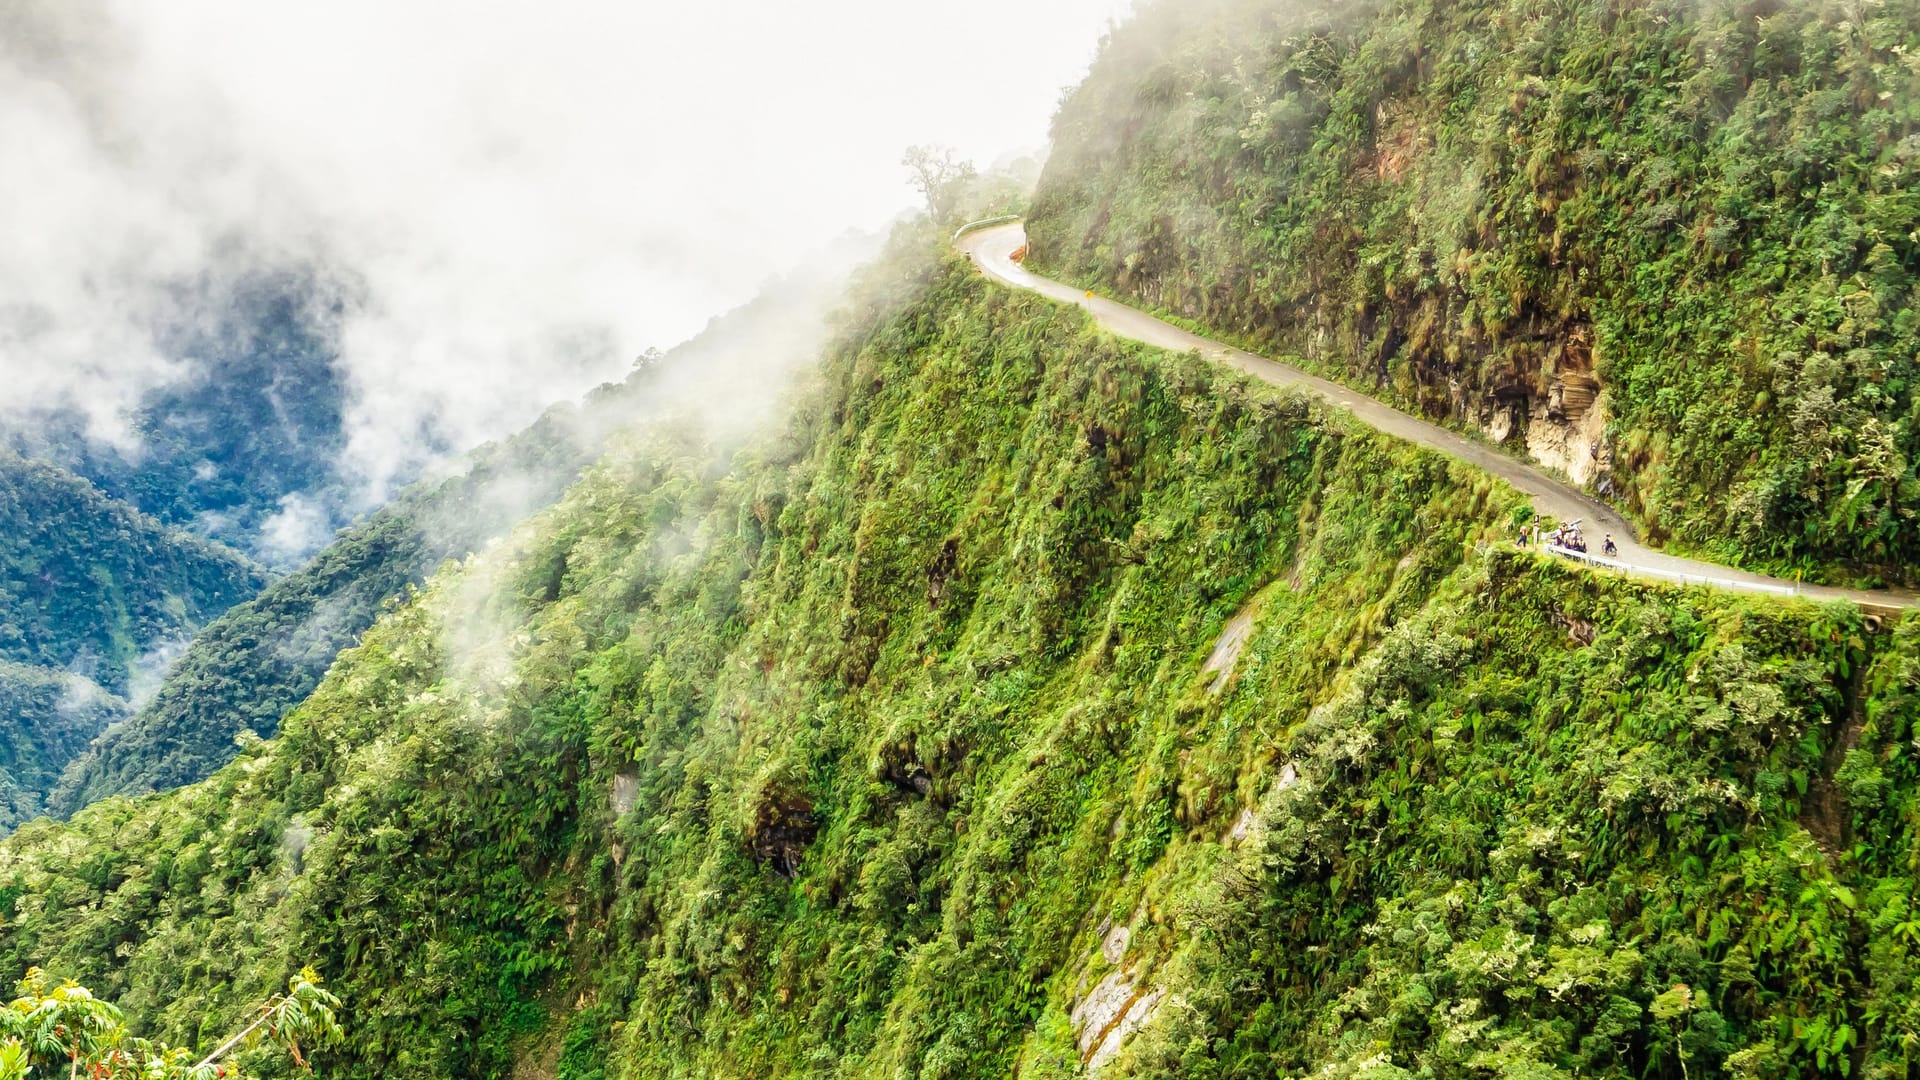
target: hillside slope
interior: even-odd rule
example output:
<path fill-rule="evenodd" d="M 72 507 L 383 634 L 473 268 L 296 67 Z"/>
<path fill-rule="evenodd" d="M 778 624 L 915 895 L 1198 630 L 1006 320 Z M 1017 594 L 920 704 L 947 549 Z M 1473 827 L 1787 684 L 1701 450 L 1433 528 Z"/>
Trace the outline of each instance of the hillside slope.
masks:
<path fill-rule="evenodd" d="M 63 816 L 108 795 L 163 790 L 204 778 L 237 753 L 236 738 L 273 735 L 282 716 L 310 693 L 341 650 L 350 646 L 384 608 L 449 558 L 461 557 L 561 493 L 586 456 L 565 438 L 563 418 L 535 428 L 488 465 L 484 460 L 464 476 L 417 486 L 341 534 L 312 561 L 211 623 L 185 649 L 151 698 L 130 720 L 99 736 L 45 791 L 47 812 Z"/>
<path fill-rule="evenodd" d="M 335 468 L 346 446 L 347 379 L 335 362 L 331 323 L 338 314 L 316 310 L 330 290 L 302 274 L 257 278 L 228 295 L 198 295 L 187 306 L 220 313 L 212 326 L 191 319 L 170 330 L 158 346 L 178 366 L 169 380 L 147 392 L 126 418 L 133 447 L 106 444 L 91 436 L 87 417 L 75 409 L 39 410 L 0 422 L 0 442 L 84 476 L 109 494 L 160 520 L 220 541 L 284 570 L 300 563 L 340 524 L 353 498 Z M 316 529 L 273 520 L 288 508 L 327 527 Z"/>
<path fill-rule="evenodd" d="M 1813 0 L 1546 5 L 1510 0 L 1374 0 L 1358 3 L 1160 2 L 1112 34 L 1087 81 L 1068 96 L 1055 122 L 1055 147 L 1028 223 L 1034 260 L 1044 268 L 1304 358 L 1307 364 L 1423 414 L 1487 433 L 1616 499 L 1657 541 L 1757 569 L 1837 579 L 1910 581 L 1920 562 L 1920 431 L 1914 389 L 1920 328 L 1912 313 L 1920 265 L 1920 13 L 1913 5 Z"/>
<path fill-rule="evenodd" d="M 258 568 L 233 551 L 165 525 L 105 495 L 87 481 L 48 464 L 26 460 L 0 448 L 0 659 L 45 667 L 72 668 L 118 694 L 128 693 L 142 659 L 176 646 L 201 625 L 259 590 L 266 578 Z"/>
<path fill-rule="evenodd" d="M 0 830 L 9 830 L 41 813 L 44 793 L 50 789 L 64 767 L 98 734 L 127 715 L 127 703 L 73 673 L 0 662 Z"/>
<path fill-rule="evenodd" d="M 1833 610 L 1645 588 L 1481 545 L 1508 522 L 1516 497 L 1482 478 L 1187 358 L 1152 354 L 1090 332 L 1078 313 L 994 289 L 958 265 L 892 265 L 884 279 L 914 288 L 864 303 L 789 420 L 721 467 L 694 428 L 635 432 L 511 541 L 438 576 L 419 600 L 386 616 L 280 729 L 204 783 L 137 803 L 111 798 L 63 825 L 39 821 L 0 843 L 0 959 L 83 978 L 159 1034 L 218 1030 L 301 962 L 315 962 L 349 1003 L 350 1045 L 323 1066 L 342 1076 L 1076 1076 L 1090 1060 L 1108 1077 L 1331 1075 L 1909 1074 L 1919 1033 L 1912 901 L 1920 634 Z"/>
<path fill-rule="evenodd" d="M 384 609 L 445 562 L 481 550 L 529 514 L 552 503 L 602 450 L 610 432 L 666 411 L 691 408 L 711 417 L 716 428 L 734 432 L 754 423 L 824 331 L 825 311 L 841 280 L 840 262 L 868 249 L 856 238 L 823 259 L 817 274 L 775 282 L 756 300 L 712 321 L 701 335 L 666 354 L 646 359 L 623 383 L 603 386 L 578 406 L 558 405 L 523 432 L 469 453 L 458 476 L 420 482 L 341 534 L 313 560 L 207 627 L 186 649 L 155 694 L 130 721 L 107 733 L 75 760 L 46 797 L 47 811 L 63 816 L 106 796 L 164 790 L 204 778 L 235 756 L 237 739 L 273 735 L 283 715 L 311 692 L 339 652 L 354 643 Z M 715 387 L 730 387 L 721 404 L 703 404 Z M 751 369 L 755 384 L 743 390 L 739 383 Z"/>

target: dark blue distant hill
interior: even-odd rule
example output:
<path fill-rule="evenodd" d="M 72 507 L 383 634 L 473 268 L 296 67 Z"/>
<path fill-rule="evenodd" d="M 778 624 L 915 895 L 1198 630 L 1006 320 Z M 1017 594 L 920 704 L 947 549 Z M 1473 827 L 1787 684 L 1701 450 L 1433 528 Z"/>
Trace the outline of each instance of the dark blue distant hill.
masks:
<path fill-rule="evenodd" d="M 103 492 L 169 524 L 185 527 L 288 569 L 319 548 L 344 521 L 344 499 L 334 468 L 345 446 L 344 417 L 348 387 L 337 365 L 330 327 L 335 313 L 313 299 L 319 292 L 302 276 L 282 276 L 254 284 L 228 301 L 217 321 L 164 334 L 163 350 L 184 365 L 184 376 L 149 392 L 130 421 L 137 445 L 122 448 L 88 440 L 84 414 L 74 409 L 43 412 L 14 423 L 6 438 L 23 455 L 52 461 L 94 482 Z M 294 499 L 303 519 L 319 524 L 290 544 L 284 536 L 263 536 L 263 528 L 289 505 Z"/>

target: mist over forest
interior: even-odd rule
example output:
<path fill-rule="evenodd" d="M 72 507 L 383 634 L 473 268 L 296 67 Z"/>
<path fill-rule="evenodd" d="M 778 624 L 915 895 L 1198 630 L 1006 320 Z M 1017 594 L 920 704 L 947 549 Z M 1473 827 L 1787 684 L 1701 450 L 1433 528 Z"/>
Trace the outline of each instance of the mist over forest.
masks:
<path fill-rule="evenodd" d="M 530 13 L 505 4 L 336 5 L 310 12 L 233 11 L 228 5 L 27 1 L 0 12 L 0 135 L 12 150 L 0 168 L 0 357 L 11 382 L 0 413 L 14 443 L 64 460 L 142 509 L 290 565 L 319 548 L 337 527 L 451 456 L 524 427 L 548 406 L 623 376 L 637 355 L 677 344 L 778 276 L 802 272 L 846 231 L 879 231 L 916 203 L 898 159 L 911 143 L 945 143 L 984 163 L 1042 145 L 1047 106 L 1082 71 L 1115 0 L 1082 0 L 1019 16 L 1036 56 L 979 78 L 960 60 L 1005 48 L 989 27 L 1011 20 L 1019 5 L 980 6 L 963 19 L 918 6 L 851 2 L 817 9 L 742 3 L 629 9 L 573 2 Z M 938 41 L 957 58 L 945 71 L 868 41 Z"/>
<path fill-rule="evenodd" d="M 1893 0 L 1113 0 L 678 5 L 328 4 L 21 0 L 0 11 L 0 774 L 0 1079 L 793 1077 L 1059 1080 L 1909 1078 L 1920 1072 L 1920 8 Z"/>

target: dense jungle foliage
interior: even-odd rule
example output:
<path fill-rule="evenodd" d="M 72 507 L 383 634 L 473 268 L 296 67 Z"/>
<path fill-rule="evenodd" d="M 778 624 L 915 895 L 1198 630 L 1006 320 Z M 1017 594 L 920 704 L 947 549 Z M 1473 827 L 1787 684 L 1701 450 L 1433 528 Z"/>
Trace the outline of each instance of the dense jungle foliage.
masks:
<path fill-rule="evenodd" d="M 42 796 L 51 788 L 65 766 L 97 735 L 126 716 L 127 703 L 77 674 L 0 662 L 0 832 L 10 829 L 42 812 Z"/>
<path fill-rule="evenodd" d="M 1088 1019 L 1090 988 L 1119 985 L 1140 1027 L 1101 1071 L 1107 1077 L 1401 1076 L 1910 1075 L 1920 1050 L 1920 913 L 1914 911 L 1920 624 L 1871 625 L 1853 610 L 1662 589 L 1577 572 L 1493 545 L 1520 501 L 1482 475 L 1186 357 L 1157 355 L 1092 332 L 1079 314 L 899 255 L 879 276 L 913 291 L 867 296 L 786 422 L 721 460 L 693 425 L 628 433 L 552 508 L 385 615 L 281 727 L 203 783 L 144 800 L 106 799 L 64 824 L 33 822 L 0 844 L 0 965 L 46 967 L 119 1001 L 139 1032 L 178 1043 L 205 1041 L 310 960 L 345 1001 L 346 1041 L 317 1063 L 338 1077 L 451 1077 L 1074 1076 L 1120 1025 Z"/>
<path fill-rule="evenodd" d="M 0 448 L 0 659 L 45 667 L 71 668 L 116 693 L 127 694 L 142 657 L 180 643 L 202 624 L 258 591 L 265 579 L 260 569 L 233 551 L 166 525 L 106 496 L 87 481 L 47 463 L 28 461 Z"/>
<path fill-rule="evenodd" d="M 237 739 L 272 735 L 284 714 L 311 693 L 336 656 L 372 624 L 384 606 L 449 558 L 460 558 L 558 494 L 582 462 L 566 459 L 570 444 L 553 424 L 541 424 L 504 450 L 493 469 L 482 463 L 460 477 L 419 485 L 342 533 L 312 561 L 206 626 L 171 667 L 151 700 L 127 722 L 99 737 L 45 792 L 48 812 L 64 815 L 107 795 L 163 790 L 201 779 L 234 757 Z M 509 499 L 488 498 L 491 483 L 504 476 L 513 488 Z"/>
<path fill-rule="evenodd" d="M 238 741 L 273 734 L 285 713 L 309 695 L 339 652 L 357 640 L 389 602 L 444 563 L 481 549 L 533 511 L 552 503 L 603 448 L 610 432 L 682 403 L 710 379 L 724 380 L 742 364 L 758 365 L 761 381 L 777 387 L 782 355 L 816 339 L 823 295 L 839 282 L 829 273 L 824 278 L 775 282 L 755 301 L 714 320 L 702 335 L 666 354 L 646 356 L 624 382 L 602 386 L 578 406 L 558 405 L 523 432 L 471 452 L 459 476 L 419 482 L 340 535 L 313 560 L 206 627 L 171 667 L 155 695 L 130 721 L 107 733 L 74 762 L 51 790 L 42 787 L 49 812 L 64 816 L 104 796 L 163 790 L 202 779 L 234 757 Z M 734 392 L 728 402 L 748 420 L 756 393 Z"/>
<path fill-rule="evenodd" d="M 1911 580 L 1920 562 L 1920 397 L 1915 394 L 1920 327 L 1920 6 L 1890 0 L 1164 0 L 1113 32 L 1087 81 L 1066 97 L 1028 231 L 1038 265 L 1283 352 L 1424 415 L 1475 424 L 1489 408 L 1549 400 L 1556 377 L 1597 374 L 1610 415 L 1606 488 L 1657 539 L 1743 565 L 1839 578 Z"/>
<path fill-rule="evenodd" d="M 285 1057 L 304 1065 L 306 1052 L 337 1041 L 342 1032 L 334 1015 L 340 1001 L 319 985 L 315 974 L 307 970 L 291 979 L 287 991 L 262 1002 L 245 1028 L 205 1053 L 142 1038 L 129 1032 L 123 1011 L 72 980 L 57 982 L 40 969 L 30 969 L 15 988 L 15 997 L 0 1009 L 0 1080 L 27 1080 L 66 1073 L 71 1080 L 84 1076 L 89 1080 L 243 1080 L 254 1074 L 246 1059 Z"/>

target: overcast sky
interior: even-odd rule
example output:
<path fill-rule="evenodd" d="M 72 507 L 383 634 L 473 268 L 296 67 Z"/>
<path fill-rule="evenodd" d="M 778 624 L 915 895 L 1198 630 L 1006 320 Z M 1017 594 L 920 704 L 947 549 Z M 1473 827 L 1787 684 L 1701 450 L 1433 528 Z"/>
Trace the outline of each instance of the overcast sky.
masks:
<path fill-rule="evenodd" d="M 209 320 L 219 312 L 182 310 L 181 295 L 207 296 L 261 268 L 314 266 L 347 308 L 337 330 L 356 393 L 352 468 L 375 484 L 427 421 L 455 442 L 471 443 L 518 427 L 541 407 L 620 373 L 642 348 L 674 344 L 848 227 L 879 228 L 912 202 L 898 158 L 910 143 L 945 143 L 982 162 L 1040 146 L 1061 90 L 1082 76 L 1102 33 L 1131 0 L 882 0 L 514 3 L 334 2 L 298 5 L 188 0 L 7 0 L 0 4 L 0 368 L 0 409 L 72 401 L 92 409 L 103 437 L 132 397 L 170 372 L 151 340 L 156 326 Z"/>

